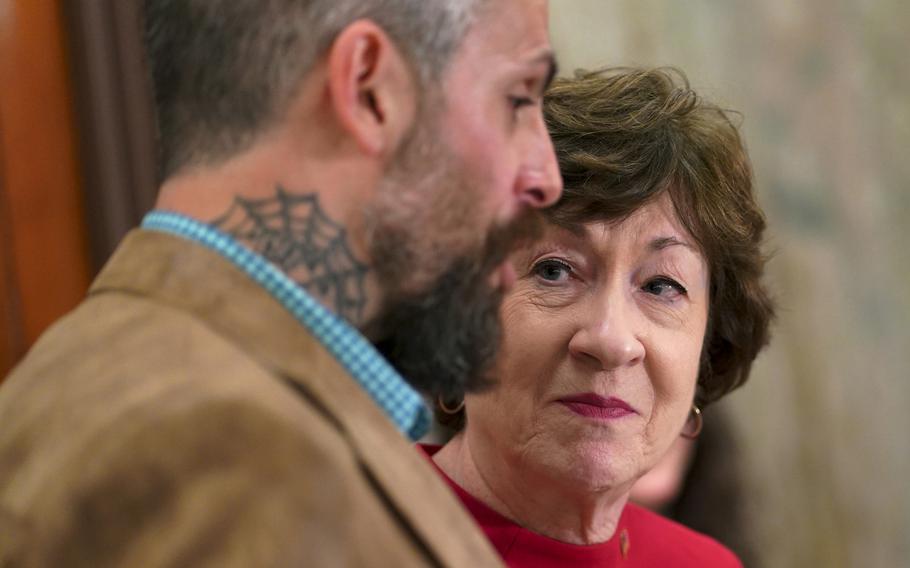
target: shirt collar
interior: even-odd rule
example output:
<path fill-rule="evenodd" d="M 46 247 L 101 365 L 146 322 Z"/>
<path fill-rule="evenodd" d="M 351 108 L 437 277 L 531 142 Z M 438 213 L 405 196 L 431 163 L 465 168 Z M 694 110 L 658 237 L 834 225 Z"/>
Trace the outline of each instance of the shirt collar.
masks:
<path fill-rule="evenodd" d="M 210 248 L 235 265 L 265 289 L 304 326 L 312 333 L 361 386 L 401 431 L 413 440 L 420 439 L 429 429 L 431 420 L 429 411 L 422 398 L 380 354 L 368 340 L 346 321 L 330 311 L 278 268 L 260 255 L 243 246 L 230 236 L 209 225 L 177 213 L 166 211 L 153 211 L 146 215 L 142 223 L 142 228 L 173 234 Z"/>

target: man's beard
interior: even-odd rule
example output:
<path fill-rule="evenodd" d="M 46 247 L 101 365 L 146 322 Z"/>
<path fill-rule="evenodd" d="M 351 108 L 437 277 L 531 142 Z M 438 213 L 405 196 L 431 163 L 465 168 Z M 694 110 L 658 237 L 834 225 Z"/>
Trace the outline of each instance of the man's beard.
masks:
<path fill-rule="evenodd" d="M 515 240 L 524 240 L 537 231 L 537 213 L 532 211 L 518 222 L 493 232 L 482 252 L 455 258 L 445 272 L 425 291 L 394 296 L 388 299 L 385 310 L 374 320 L 371 330 L 378 349 L 416 389 L 432 397 L 440 397 L 446 400 L 459 399 L 466 392 L 477 392 L 494 384 L 487 372 L 493 363 L 500 344 L 501 329 L 499 311 L 503 293 L 491 285 L 490 278 L 514 247 Z"/>
<path fill-rule="evenodd" d="M 371 263 L 383 294 L 383 310 L 363 328 L 380 351 L 414 387 L 427 395 L 451 400 L 493 385 L 488 373 L 499 347 L 501 330 L 499 315 L 502 291 L 491 286 L 491 277 L 517 245 L 539 234 L 542 225 L 539 212 L 529 208 L 508 225 L 493 227 L 471 227 L 485 217 L 479 202 L 489 197 L 474 188 L 482 184 L 472 183 L 452 155 L 428 130 L 422 130 L 406 145 L 385 188 L 391 198 L 380 211 L 374 211 L 371 244 Z M 477 239 L 477 232 L 490 230 L 485 239 Z"/>

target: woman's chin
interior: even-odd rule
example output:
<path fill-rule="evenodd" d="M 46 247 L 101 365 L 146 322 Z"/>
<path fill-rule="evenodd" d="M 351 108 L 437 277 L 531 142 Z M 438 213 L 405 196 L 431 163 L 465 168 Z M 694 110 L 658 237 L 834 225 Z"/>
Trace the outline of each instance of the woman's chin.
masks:
<path fill-rule="evenodd" d="M 593 492 L 598 492 L 623 486 L 630 486 L 639 475 L 641 451 L 631 441 L 595 439 L 586 437 L 570 441 L 563 441 L 555 445 L 547 455 L 541 455 L 539 464 L 552 472 L 550 478 L 573 488 Z"/>

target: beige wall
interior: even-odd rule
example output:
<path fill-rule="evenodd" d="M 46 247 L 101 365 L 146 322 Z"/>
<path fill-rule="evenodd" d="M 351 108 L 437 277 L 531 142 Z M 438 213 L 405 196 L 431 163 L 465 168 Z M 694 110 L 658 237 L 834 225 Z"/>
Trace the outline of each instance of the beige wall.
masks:
<path fill-rule="evenodd" d="M 563 71 L 609 64 L 675 65 L 683 69 L 700 92 L 744 114 L 743 128 L 756 169 L 759 193 L 770 220 L 770 246 L 777 251 L 768 276 L 782 307 L 772 346 L 761 358 L 749 384 L 725 403 L 735 416 L 746 458 L 750 520 L 765 566 L 890 567 L 910 563 L 910 282 L 910 244 L 905 234 L 910 218 L 910 4 L 904 1 L 790 0 L 551 0 L 552 31 Z"/>

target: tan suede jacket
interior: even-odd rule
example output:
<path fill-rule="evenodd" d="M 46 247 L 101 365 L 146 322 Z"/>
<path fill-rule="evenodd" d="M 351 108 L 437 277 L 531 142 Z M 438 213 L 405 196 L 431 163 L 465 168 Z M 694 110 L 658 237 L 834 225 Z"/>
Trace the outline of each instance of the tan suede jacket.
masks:
<path fill-rule="evenodd" d="M 174 236 L 139 230 L 128 235 L 78 308 L 53 326 L 0 388 L 0 567 L 124 566 L 129 567 L 441 566 L 468 567 L 501 566 L 494 551 L 429 465 L 315 338 L 262 288 L 214 251 Z"/>

